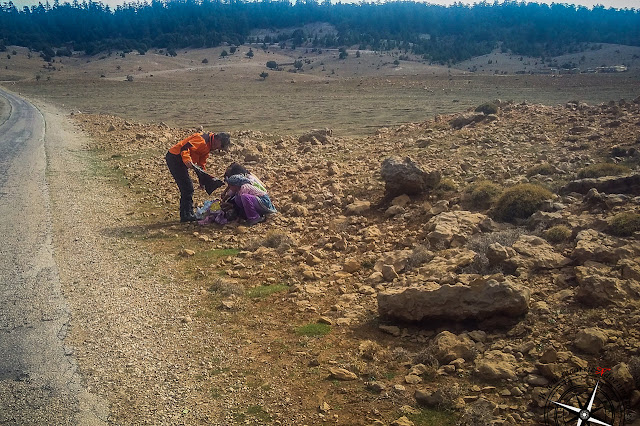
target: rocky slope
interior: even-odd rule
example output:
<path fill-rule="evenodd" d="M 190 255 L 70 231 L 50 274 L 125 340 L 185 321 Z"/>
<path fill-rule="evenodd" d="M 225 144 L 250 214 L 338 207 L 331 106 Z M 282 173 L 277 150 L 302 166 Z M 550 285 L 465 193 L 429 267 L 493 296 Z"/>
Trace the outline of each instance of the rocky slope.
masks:
<path fill-rule="evenodd" d="M 241 162 L 264 181 L 280 213 L 251 228 L 235 223 L 222 227 L 177 224 L 178 192 L 163 161 L 167 147 L 196 129 L 174 129 L 162 124 L 132 123 L 117 117 L 75 114 L 74 118 L 93 138 L 88 148 L 96 150 L 106 168 L 126 183 L 123 194 L 139 201 L 139 209 L 128 212 L 132 224 L 141 227 L 145 250 L 175 256 L 177 267 L 185 272 L 185 287 L 200 288 L 198 305 L 181 318 L 198 332 L 210 321 L 233 324 L 232 334 L 252 376 L 248 392 L 234 398 L 238 405 L 229 408 L 237 421 L 285 424 L 439 424 L 430 416 L 443 413 L 442 424 L 539 424 L 549 387 L 574 368 L 612 368 L 611 377 L 621 384 L 632 422 L 640 399 L 640 249 L 638 226 L 640 192 L 637 182 L 640 141 L 640 99 L 591 106 L 573 101 L 553 107 L 496 101 L 474 111 L 376 131 L 375 135 L 360 139 L 343 138 L 326 129 L 289 137 L 249 131 L 232 133 L 233 149 L 209 159 L 208 169 L 219 176 L 231 161 Z M 481 182 L 490 181 L 498 191 L 525 183 L 541 185 L 552 193 L 523 217 L 500 221 L 498 194 L 479 192 Z M 624 180 L 609 177 L 576 185 L 576 178 L 607 167 L 601 163 L 620 164 L 614 173 L 630 176 Z M 217 382 L 211 369 L 197 380 Z M 236 391 L 223 388 L 216 397 Z M 208 198 L 200 190 L 198 202 Z"/>

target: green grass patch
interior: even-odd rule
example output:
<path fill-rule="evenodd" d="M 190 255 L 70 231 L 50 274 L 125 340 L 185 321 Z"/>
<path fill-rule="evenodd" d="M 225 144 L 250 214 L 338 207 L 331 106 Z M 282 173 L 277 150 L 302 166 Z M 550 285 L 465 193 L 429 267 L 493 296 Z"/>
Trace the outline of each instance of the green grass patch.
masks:
<path fill-rule="evenodd" d="M 268 297 L 269 295 L 285 291 L 289 289 L 289 286 L 282 284 L 275 284 L 273 285 L 263 285 L 255 287 L 248 289 L 246 293 L 249 298 L 256 299 Z"/>
<path fill-rule="evenodd" d="M 230 257 L 235 256 L 241 251 L 238 249 L 212 249 L 214 250 L 197 251 L 193 258 L 200 260 L 198 261 L 204 260 L 208 260 L 213 261 L 223 257 Z"/>
<path fill-rule="evenodd" d="M 303 336 L 314 337 L 318 337 L 323 336 L 329 334 L 331 330 L 331 326 L 327 324 L 317 323 L 310 323 L 299 327 L 295 329 L 296 334 Z"/>
<path fill-rule="evenodd" d="M 410 420 L 417 426 L 452 426 L 456 424 L 458 417 L 455 413 L 445 410 L 439 410 L 431 408 L 422 408 L 418 414 L 408 414 L 406 417 Z"/>
<path fill-rule="evenodd" d="M 258 421 L 257 425 L 258 424 L 272 423 L 272 419 L 270 415 L 266 412 L 262 406 L 258 405 L 250 406 L 243 412 L 234 413 L 234 417 L 237 422 L 242 423 L 246 422 L 248 419 L 250 417 Z"/>

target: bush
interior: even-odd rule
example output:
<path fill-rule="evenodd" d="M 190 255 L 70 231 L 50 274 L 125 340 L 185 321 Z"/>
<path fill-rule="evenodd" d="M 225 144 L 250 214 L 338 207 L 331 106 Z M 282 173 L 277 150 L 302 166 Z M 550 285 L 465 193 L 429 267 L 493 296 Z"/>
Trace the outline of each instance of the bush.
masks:
<path fill-rule="evenodd" d="M 207 58 L 204 58 L 202 61 L 203 64 L 208 64 L 208 62 L 209 62 Z"/>
<path fill-rule="evenodd" d="M 443 192 L 452 192 L 457 190 L 457 186 L 455 182 L 451 179 L 445 178 L 446 179 L 441 179 L 436 189 Z"/>
<path fill-rule="evenodd" d="M 559 243 L 567 240 L 571 237 L 572 233 L 570 229 L 563 225 L 557 225 L 550 228 L 545 232 L 544 236 L 546 240 L 552 243 Z"/>
<path fill-rule="evenodd" d="M 528 169 L 527 174 L 527 176 L 544 175 L 550 175 L 554 174 L 556 170 L 551 164 L 547 163 L 541 163 L 543 164 L 539 164 L 535 165 Z"/>
<path fill-rule="evenodd" d="M 466 195 L 467 193 L 468 200 L 472 207 L 478 209 L 487 209 L 494 202 L 498 195 L 502 192 L 502 188 L 498 185 L 488 180 L 481 180 L 469 185 L 465 190 Z"/>
<path fill-rule="evenodd" d="M 269 75 L 268 73 L 263 71 L 259 76 L 263 79 L 261 80 L 265 80 Z"/>
<path fill-rule="evenodd" d="M 493 208 L 493 216 L 498 220 L 510 222 L 516 219 L 527 218 L 537 211 L 543 202 L 552 197 L 552 193 L 546 189 L 538 185 L 532 184 L 520 184 L 506 189 L 497 200 Z"/>
<path fill-rule="evenodd" d="M 623 212 L 617 214 L 610 219 L 609 220 L 609 232 L 614 235 L 619 236 L 631 236 L 636 232 L 640 231 L 640 214 L 632 212 Z"/>
<path fill-rule="evenodd" d="M 591 165 L 579 170 L 577 176 L 579 179 L 588 178 L 597 178 L 607 176 L 614 176 L 624 174 L 629 172 L 631 170 L 627 167 L 622 165 L 611 163 L 600 163 Z"/>
<path fill-rule="evenodd" d="M 278 65 L 276 61 L 271 60 L 266 62 L 266 67 L 270 69 L 277 69 L 278 67 Z"/>
<path fill-rule="evenodd" d="M 220 277 L 216 277 L 209 288 L 209 292 L 217 293 L 223 296 L 240 295 L 244 294 L 244 287 L 236 282 L 228 281 Z"/>
<path fill-rule="evenodd" d="M 493 114 L 497 114 L 499 109 L 497 105 L 495 103 L 489 102 L 481 105 L 476 108 L 475 111 L 484 113 L 486 115 Z"/>
<path fill-rule="evenodd" d="M 228 52 L 227 51 L 223 49 L 221 53 L 220 52 L 220 57 L 224 57 L 228 56 Z"/>

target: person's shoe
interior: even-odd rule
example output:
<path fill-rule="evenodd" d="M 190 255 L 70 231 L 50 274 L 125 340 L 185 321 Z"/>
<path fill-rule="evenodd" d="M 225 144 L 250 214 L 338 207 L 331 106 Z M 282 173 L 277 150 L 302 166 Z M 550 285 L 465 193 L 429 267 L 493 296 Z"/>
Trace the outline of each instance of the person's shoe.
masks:
<path fill-rule="evenodd" d="M 250 220 L 249 219 L 246 223 L 247 226 L 252 226 L 265 220 L 265 217 L 263 216 L 259 216 L 258 218 Z"/>
<path fill-rule="evenodd" d="M 186 211 L 181 217 L 180 221 L 183 222 L 191 222 L 196 221 L 198 220 L 193 211 Z"/>

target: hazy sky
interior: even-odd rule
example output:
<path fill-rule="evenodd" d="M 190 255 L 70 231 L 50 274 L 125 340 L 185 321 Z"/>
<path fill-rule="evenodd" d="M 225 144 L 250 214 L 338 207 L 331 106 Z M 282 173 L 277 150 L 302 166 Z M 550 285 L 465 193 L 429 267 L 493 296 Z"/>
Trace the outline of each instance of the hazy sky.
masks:
<path fill-rule="evenodd" d="M 640 0 L 575 0 L 571 1 L 555 1 L 557 3 L 565 3 L 589 7 L 593 7 L 595 5 L 602 5 L 607 8 L 611 7 L 618 8 L 633 8 L 640 9 Z M 13 2 L 17 8 L 22 9 L 23 6 L 37 5 L 40 1 L 46 4 L 46 0 L 13 0 Z M 125 3 L 125 0 L 102 0 L 102 3 L 111 6 L 112 8 L 117 5 Z M 456 0 L 429 0 L 428 3 L 446 5 L 452 4 Z M 462 3 L 469 4 L 477 2 L 472 0 L 462 0 Z M 536 3 L 546 3 L 551 4 L 553 1 L 546 1 L 539 1 Z M 344 4 L 352 1 L 346 0 L 341 0 Z M 59 0 L 63 4 L 66 0 Z M 493 2 L 493 0 L 488 0 L 489 4 Z M 52 5 L 54 0 L 49 0 Z M 1 0 L 3 3 L 9 0 Z M 68 0 L 70 4 L 72 0 Z"/>

